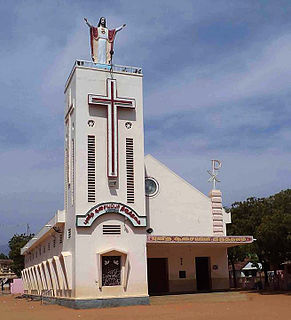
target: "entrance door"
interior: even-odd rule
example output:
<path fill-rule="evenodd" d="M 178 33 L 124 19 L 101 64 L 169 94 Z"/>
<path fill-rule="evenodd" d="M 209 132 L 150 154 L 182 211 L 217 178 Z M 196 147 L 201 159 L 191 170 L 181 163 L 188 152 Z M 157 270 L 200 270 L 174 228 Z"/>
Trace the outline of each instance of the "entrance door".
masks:
<path fill-rule="evenodd" d="M 210 266 L 209 257 L 196 257 L 195 260 L 196 268 L 196 272 L 197 290 L 200 291 L 208 291 L 211 289 L 210 282 Z"/>
<path fill-rule="evenodd" d="M 148 287 L 149 293 L 150 295 L 167 293 L 168 291 L 168 259 L 166 258 L 148 258 L 147 262 L 148 278 Z"/>

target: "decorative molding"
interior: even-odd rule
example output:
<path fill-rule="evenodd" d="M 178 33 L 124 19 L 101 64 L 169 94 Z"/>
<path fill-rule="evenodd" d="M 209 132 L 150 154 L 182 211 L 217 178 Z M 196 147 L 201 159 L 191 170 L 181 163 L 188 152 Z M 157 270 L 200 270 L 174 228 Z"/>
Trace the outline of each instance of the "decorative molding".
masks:
<path fill-rule="evenodd" d="M 224 235 L 224 227 L 223 216 L 222 195 L 221 191 L 216 189 L 217 190 L 211 190 L 209 194 L 209 195 L 211 202 L 211 209 L 213 224 L 213 233 L 216 235 Z"/>

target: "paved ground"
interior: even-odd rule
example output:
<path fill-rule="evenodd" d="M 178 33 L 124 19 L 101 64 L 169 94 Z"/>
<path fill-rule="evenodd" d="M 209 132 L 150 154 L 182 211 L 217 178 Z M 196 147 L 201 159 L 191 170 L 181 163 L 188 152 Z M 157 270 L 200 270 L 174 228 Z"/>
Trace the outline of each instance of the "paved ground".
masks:
<path fill-rule="evenodd" d="M 187 320 L 189 319 L 198 320 L 280 320 L 291 319 L 291 294 L 267 294 L 251 293 L 228 292 L 224 293 L 191 294 L 183 295 L 174 295 L 158 297 L 151 297 L 151 306 L 138 306 L 103 309 L 76 310 L 54 305 L 43 305 L 39 302 L 17 299 L 11 295 L 7 296 L 0 296 L 0 318 L 4 320 L 70 320 L 78 319 L 91 320 L 95 319 L 125 320 L 133 319 L 140 320 Z"/>

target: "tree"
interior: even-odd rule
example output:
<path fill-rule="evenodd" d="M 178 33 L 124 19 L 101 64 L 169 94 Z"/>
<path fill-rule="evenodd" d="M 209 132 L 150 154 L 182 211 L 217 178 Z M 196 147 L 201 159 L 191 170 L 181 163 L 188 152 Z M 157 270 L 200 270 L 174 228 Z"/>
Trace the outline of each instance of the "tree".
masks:
<path fill-rule="evenodd" d="M 3 253 L 0 253 L 0 259 L 5 259 L 5 260 L 9 258 Z"/>
<path fill-rule="evenodd" d="M 248 254 L 256 254 L 265 274 L 265 284 L 268 282 L 267 272 L 272 266 L 275 270 L 283 262 L 291 258 L 291 190 L 289 189 L 266 198 L 249 198 L 245 201 L 241 202 L 235 202 L 230 209 L 232 216 L 232 224 L 228 228 L 229 234 L 234 235 L 253 235 L 256 240 L 252 245 L 248 246 Z M 231 249 L 230 252 L 230 258 L 233 255 Z"/>
<path fill-rule="evenodd" d="M 236 247 L 232 247 L 228 248 L 228 258 L 229 262 L 231 265 L 232 266 L 233 282 L 234 287 L 237 288 L 237 281 L 236 276 L 235 263 L 242 261 L 246 258 L 247 254 L 247 251 L 246 251 L 244 246 L 238 246 Z"/>
<path fill-rule="evenodd" d="M 11 268 L 19 278 L 21 275 L 21 271 L 24 267 L 24 256 L 21 255 L 20 251 L 23 246 L 35 235 L 33 234 L 28 235 L 24 234 L 14 234 L 12 238 L 10 239 L 9 244 L 10 251 L 9 254 L 9 258 L 13 260 L 13 264 L 12 264 Z"/>

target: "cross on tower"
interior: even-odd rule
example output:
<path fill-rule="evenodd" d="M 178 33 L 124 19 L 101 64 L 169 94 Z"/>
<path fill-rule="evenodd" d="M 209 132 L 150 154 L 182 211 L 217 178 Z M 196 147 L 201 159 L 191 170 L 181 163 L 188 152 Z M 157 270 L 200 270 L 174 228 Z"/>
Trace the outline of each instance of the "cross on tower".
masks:
<path fill-rule="evenodd" d="M 117 84 L 116 79 L 107 79 L 106 86 L 106 96 L 89 94 L 88 97 L 88 103 L 91 105 L 103 106 L 107 107 L 107 157 L 108 161 L 107 168 L 107 175 L 110 180 L 116 180 L 118 176 L 118 108 L 124 108 L 135 109 L 135 99 L 129 98 L 122 98 L 118 97 L 117 92 Z"/>

